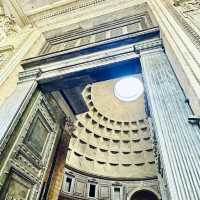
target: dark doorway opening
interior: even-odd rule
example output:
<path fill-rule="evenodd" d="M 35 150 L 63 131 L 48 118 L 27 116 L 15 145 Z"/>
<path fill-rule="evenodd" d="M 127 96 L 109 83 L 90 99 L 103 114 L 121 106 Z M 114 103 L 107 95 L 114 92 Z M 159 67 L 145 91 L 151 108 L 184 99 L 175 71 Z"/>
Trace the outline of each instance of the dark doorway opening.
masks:
<path fill-rule="evenodd" d="M 96 189 L 96 185 L 90 184 L 89 193 L 89 197 L 95 197 Z"/>
<path fill-rule="evenodd" d="M 142 191 L 138 191 L 133 194 L 131 198 L 131 200 L 158 200 L 157 196 L 153 193 L 153 192 L 145 190 L 140 190 Z"/>

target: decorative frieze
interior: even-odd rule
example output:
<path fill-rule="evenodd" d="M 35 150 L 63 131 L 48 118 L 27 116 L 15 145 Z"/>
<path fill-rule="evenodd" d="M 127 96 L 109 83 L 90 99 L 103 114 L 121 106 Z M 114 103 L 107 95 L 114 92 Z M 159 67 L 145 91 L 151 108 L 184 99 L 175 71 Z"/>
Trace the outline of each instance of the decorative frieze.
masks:
<path fill-rule="evenodd" d="M 15 23 L 14 19 L 9 16 L 5 14 L 4 9 L 2 5 L 0 5 L 0 41 L 1 41 L 7 37 L 11 35 L 17 31 L 16 27 L 16 23 Z"/>
<path fill-rule="evenodd" d="M 174 6 L 167 0 L 165 1 L 163 1 L 163 2 L 168 10 L 172 15 L 174 18 L 181 26 L 185 32 L 190 38 L 192 42 L 197 48 L 199 51 L 200 49 L 200 36 L 196 31 L 190 24 L 182 14 L 177 10 L 175 6 Z M 190 11 L 194 9 L 199 9 L 199 0 L 194 1 L 190 1 L 194 3 L 189 3 L 189 1 L 186 1 L 181 3 L 180 1 L 179 4 L 174 4 L 177 6 L 183 6 L 185 11 Z"/>
<path fill-rule="evenodd" d="M 88 0 L 86 1 L 82 0 L 77 2 L 76 1 L 71 3 L 71 4 L 64 6 L 63 6 L 60 8 L 56 8 L 49 10 L 51 11 L 46 11 L 45 14 L 37 13 L 29 16 L 33 19 L 34 22 L 37 21 L 45 20 L 58 16 L 76 11 L 80 9 L 89 7 L 93 6 L 97 6 L 96 5 L 104 2 L 107 0 Z"/>

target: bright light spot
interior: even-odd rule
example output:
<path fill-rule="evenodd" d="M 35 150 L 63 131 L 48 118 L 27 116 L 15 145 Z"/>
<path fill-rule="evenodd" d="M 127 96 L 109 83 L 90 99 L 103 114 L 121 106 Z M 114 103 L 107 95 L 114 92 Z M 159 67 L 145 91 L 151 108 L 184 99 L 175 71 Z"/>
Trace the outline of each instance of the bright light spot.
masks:
<path fill-rule="evenodd" d="M 114 93 L 116 97 L 123 101 L 131 101 L 135 100 L 140 97 L 143 93 L 144 92 L 144 88 L 142 83 L 139 79 L 132 77 L 127 77 L 119 80 L 116 84 L 114 88 Z"/>

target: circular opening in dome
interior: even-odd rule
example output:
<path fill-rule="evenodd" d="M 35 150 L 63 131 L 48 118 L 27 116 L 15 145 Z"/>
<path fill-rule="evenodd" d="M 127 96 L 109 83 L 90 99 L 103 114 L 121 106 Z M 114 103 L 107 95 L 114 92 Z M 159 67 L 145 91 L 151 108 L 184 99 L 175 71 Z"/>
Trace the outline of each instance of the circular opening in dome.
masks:
<path fill-rule="evenodd" d="M 127 101 L 127 102 L 136 100 L 138 98 L 143 94 L 144 90 L 143 84 L 142 83 L 138 78 L 132 77 L 125 77 L 127 78 L 123 78 L 116 82 L 114 89 L 114 93 L 117 98 L 123 101 Z"/>

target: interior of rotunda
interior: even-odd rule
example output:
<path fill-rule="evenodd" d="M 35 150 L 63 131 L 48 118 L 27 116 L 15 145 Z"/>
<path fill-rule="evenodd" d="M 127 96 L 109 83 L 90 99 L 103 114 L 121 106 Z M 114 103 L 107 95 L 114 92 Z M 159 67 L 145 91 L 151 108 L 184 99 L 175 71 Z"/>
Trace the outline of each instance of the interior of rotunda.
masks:
<path fill-rule="evenodd" d="M 88 175 L 81 179 L 88 182 L 88 197 L 95 198 L 98 196 L 98 190 L 99 184 L 104 184 L 104 194 L 108 199 L 108 192 L 106 195 L 106 190 L 110 184 L 114 192 L 114 200 L 120 200 L 123 193 L 122 185 L 113 181 L 122 179 L 137 180 L 136 182 L 124 181 L 130 187 L 135 187 L 140 181 L 144 181 L 150 187 L 155 189 L 155 193 L 159 194 L 155 161 L 153 150 L 152 137 L 153 137 L 151 125 L 146 110 L 148 110 L 145 100 L 144 89 L 141 73 L 129 76 L 99 82 L 87 85 L 83 90 L 82 94 L 88 108 L 87 112 L 76 115 L 75 129 L 70 140 L 66 161 L 66 168 L 62 188 L 62 195 L 71 194 L 78 188 L 74 183 L 82 185 L 78 180 L 82 173 Z M 158 199 L 158 196 L 148 194 L 148 190 L 146 192 L 135 194 L 131 199 L 142 200 L 146 198 L 151 200 Z M 79 174 L 74 174 L 73 169 L 78 170 Z M 99 180 L 95 180 L 92 176 L 97 176 Z M 90 176 L 89 181 L 87 176 Z"/>
<path fill-rule="evenodd" d="M 0 0 L 0 200 L 200 200 L 200 157 L 199 153 L 200 141 L 200 30 L 200 0 L 35 0 Z"/>

